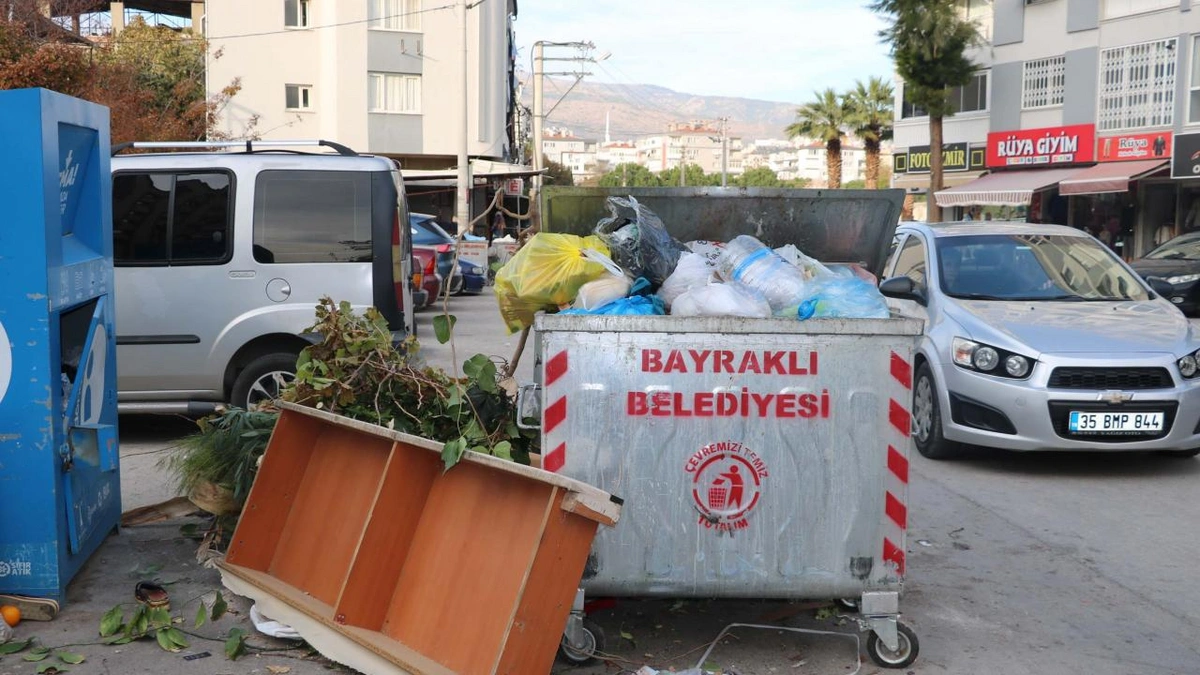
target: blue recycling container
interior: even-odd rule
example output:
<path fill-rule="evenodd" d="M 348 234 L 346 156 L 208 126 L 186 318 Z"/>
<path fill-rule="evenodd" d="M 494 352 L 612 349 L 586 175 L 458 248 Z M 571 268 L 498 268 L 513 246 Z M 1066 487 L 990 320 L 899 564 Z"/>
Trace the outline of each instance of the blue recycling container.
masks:
<path fill-rule="evenodd" d="M 68 582 L 118 523 L 121 511 L 118 457 L 112 242 L 109 109 L 43 89 L 0 91 L 0 185 L 5 196 L 0 224 L 0 592 L 53 598 L 62 602 Z"/>

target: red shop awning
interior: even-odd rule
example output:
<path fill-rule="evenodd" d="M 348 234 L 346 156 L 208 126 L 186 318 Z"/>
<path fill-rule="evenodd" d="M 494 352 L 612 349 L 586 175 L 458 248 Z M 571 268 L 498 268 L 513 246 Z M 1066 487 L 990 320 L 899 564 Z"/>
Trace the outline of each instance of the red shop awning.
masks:
<path fill-rule="evenodd" d="M 1084 170 L 1060 182 L 1059 189 L 1061 195 L 1072 195 L 1128 192 L 1130 182 L 1144 177 L 1165 168 L 1169 162 L 1162 160 L 1140 160 L 1135 161 L 1102 163 Z"/>

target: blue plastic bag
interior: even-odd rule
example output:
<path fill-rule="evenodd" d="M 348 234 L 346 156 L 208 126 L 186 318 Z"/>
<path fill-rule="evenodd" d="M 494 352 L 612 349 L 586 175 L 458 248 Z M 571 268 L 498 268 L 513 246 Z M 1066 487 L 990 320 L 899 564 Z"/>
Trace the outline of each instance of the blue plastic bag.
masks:
<path fill-rule="evenodd" d="M 790 316 L 802 320 L 813 318 L 890 318 L 890 311 L 884 298 L 875 287 L 855 276 L 845 276 L 840 274 L 832 278 L 816 282 L 812 295 L 795 308 L 789 308 L 777 314 Z"/>
<path fill-rule="evenodd" d="M 666 314 L 663 300 L 656 295 L 636 295 L 615 300 L 590 310 L 580 309 L 572 309 L 564 310 L 559 314 L 584 315 L 662 315 Z"/>

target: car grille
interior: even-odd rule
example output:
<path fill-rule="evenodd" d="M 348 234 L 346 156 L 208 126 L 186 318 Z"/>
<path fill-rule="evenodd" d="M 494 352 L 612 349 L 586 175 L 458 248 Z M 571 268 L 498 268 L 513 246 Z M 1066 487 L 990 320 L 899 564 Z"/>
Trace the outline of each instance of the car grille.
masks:
<path fill-rule="evenodd" d="M 1177 413 L 1178 401 L 1145 401 L 1131 402 L 1115 405 L 1099 402 L 1061 401 L 1051 401 L 1048 405 L 1053 427 L 1057 435 L 1067 439 L 1106 443 L 1129 443 L 1157 439 L 1169 434 Z M 1164 412 L 1164 422 L 1162 431 L 1158 434 L 1142 434 L 1136 435 L 1072 434 L 1069 430 L 1070 411 L 1092 412 Z"/>
<path fill-rule="evenodd" d="M 1175 385 L 1167 368 L 1157 367 L 1107 368 L 1089 367 L 1060 367 L 1054 369 L 1050 378 L 1049 387 L 1059 389 L 1111 390 L 1171 389 Z"/>

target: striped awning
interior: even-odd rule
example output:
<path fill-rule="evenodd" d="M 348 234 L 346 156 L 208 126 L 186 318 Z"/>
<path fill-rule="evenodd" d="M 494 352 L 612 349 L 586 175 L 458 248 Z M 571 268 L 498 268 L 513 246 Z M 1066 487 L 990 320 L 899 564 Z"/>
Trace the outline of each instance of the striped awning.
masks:
<path fill-rule="evenodd" d="M 892 187 L 894 188 L 927 192 L 930 184 L 930 174 L 911 173 L 909 174 L 898 174 L 893 176 Z M 969 172 L 947 172 L 943 174 L 943 188 L 955 187 L 970 182 L 980 177 L 984 173 L 980 171 L 971 171 Z"/>
<path fill-rule="evenodd" d="M 1053 169 L 1016 170 L 990 174 L 965 184 L 935 193 L 937 204 L 942 207 L 983 205 L 998 206 L 1021 206 L 1029 204 L 1034 192 L 1052 187 L 1086 169 L 1076 168 L 1059 168 Z"/>
<path fill-rule="evenodd" d="M 1130 182 L 1165 169 L 1169 162 L 1164 160 L 1139 160 L 1134 161 L 1103 163 L 1084 170 L 1072 177 L 1060 182 L 1060 195 L 1070 195 L 1112 193 L 1128 192 Z"/>

